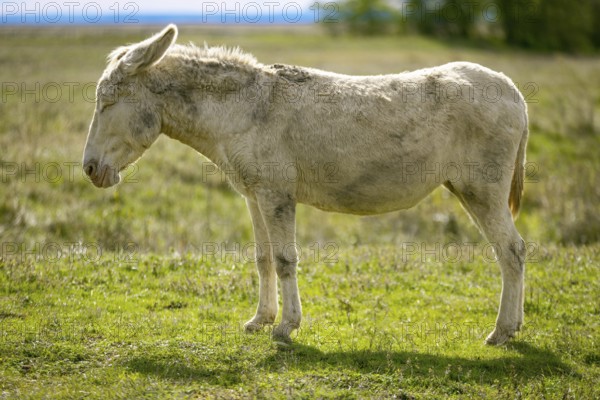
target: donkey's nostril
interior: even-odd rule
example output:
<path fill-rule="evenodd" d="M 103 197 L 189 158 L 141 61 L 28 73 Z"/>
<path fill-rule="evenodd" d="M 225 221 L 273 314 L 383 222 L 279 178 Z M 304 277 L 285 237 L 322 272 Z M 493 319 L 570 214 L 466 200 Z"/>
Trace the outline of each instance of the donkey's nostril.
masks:
<path fill-rule="evenodd" d="M 92 177 L 92 176 L 96 170 L 96 167 L 95 162 L 89 162 L 84 166 L 84 170 L 86 174 L 90 177 Z"/>

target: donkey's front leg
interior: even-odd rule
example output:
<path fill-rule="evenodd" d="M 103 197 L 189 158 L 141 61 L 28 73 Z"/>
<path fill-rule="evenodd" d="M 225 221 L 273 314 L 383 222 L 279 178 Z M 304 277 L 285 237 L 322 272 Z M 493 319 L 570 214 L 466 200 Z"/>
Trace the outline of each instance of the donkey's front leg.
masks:
<path fill-rule="evenodd" d="M 252 332 L 259 330 L 266 324 L 272 324 L 275 320 L 278 311 L 277 290 L 277 281 L 269 239 L 265 224 L 257 203 L 247 198 L 246 203 L 251 216 L 252 221 L 256 247 L 256 262 L 260 281 L 259 286 L 259 301 L 255 316 L 244 325 L 246 332 Z"/>
<path fill-rule="evenodd" d="M 280 281 L 283 300 L 282 322 L 273 330 L 273 337 L 275 341 L 291 342 L 290 334 L 295 329 L 299 328 L 301 320 L 301 305 L 297 283 L 296 270 L 298 259 L 295 241 L 295 208 L 296 204 L 292 196 L 288 194 L 270 191 L 257 195 L 259 207 L 271 242 L 276 271 Z"/>

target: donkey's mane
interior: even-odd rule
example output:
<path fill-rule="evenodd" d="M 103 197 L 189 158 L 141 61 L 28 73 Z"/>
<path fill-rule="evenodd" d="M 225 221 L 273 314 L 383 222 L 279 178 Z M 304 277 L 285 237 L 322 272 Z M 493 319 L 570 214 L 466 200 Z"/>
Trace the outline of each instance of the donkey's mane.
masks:
<path fill-rule="evenodd" d="M 205 43 L 203 47 L 199 47 L 192 43 L 188 45 L 174 45 L 167 54 L 168 55 L 190 58 L 194 58 L 212 60 L 243 66 L 243 65 L 252 66 L 257 64 L 256 58 L 252 55 L 243 51 L 243 50 L 238 47 L 229 48 L 225 46 L 210 47 Z"/>
<path fill-rule="evenodd" d="M 217 62 L 231 65 L 235 65 L 239 67 L 253 67 L 258 65 L 256 58 L 252 55 L 243 51 L 238 47 L 231 48 L 224 46 L 209 47 L 205 42 L 204 47 L 199 47 L 192 43 L 185 45 L 180 45 L 176 44 L 172 46 L 165 55 L 165 61 L 172 59 L 196 59 L 208 62 Z M 107 59 L 109 65 L 115 65 L 117 62 L 133 46 L 121 46 L 112 51 L 108 56 Z"/>

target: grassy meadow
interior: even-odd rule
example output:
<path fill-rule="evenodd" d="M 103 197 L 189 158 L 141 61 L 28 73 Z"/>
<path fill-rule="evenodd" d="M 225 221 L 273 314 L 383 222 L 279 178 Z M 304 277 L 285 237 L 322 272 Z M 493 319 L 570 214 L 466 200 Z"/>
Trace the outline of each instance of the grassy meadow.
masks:
<path fill-rule="evenodd" d="M 413 209 L 374 217 L 359 217 L 323 212 L 301 205 L 297 208 L 298 244 L 302 250 L 299 279 L 305 319 L 290 350 L 277 349 L 270 341 L 268 329 L 253 335 L 243 334 L 242 324 L 253 315 L 258 297 L 258 279 L 252 261 L 252 230 L 243 199 L 194 150 L 162 136 L 138 163 L 124 174 L 122 184 L 107 190 L 95 189 L 81 171 L 82 152 L 94 107 L 94 85 L 103 70 L 107 53 L 116 46 L 140 40 L 160 28 L 2 28 L 0 39 L 0 398 L 505 398 L 590 399 L 600 397 L 600 161 L 600 58 L 528 53 L 509 49 L 471 47 L 416 37 L 332 37 L 312 28 L 180 28 L 179 43 L 240 46 L 264 63 L 297 64 L 352 74 L 394 73 L 459 60 L 475 61 L 511 76 L 527 97 L 530 114 L 530 133 L 524 202 L 517 226 L 528 245 L 524 331 L 508 345 L 493 349 L 482 344 L 494 325 L 501 285 L 500 272 L 488 247 L 454 197 L 440 188 Z"/>

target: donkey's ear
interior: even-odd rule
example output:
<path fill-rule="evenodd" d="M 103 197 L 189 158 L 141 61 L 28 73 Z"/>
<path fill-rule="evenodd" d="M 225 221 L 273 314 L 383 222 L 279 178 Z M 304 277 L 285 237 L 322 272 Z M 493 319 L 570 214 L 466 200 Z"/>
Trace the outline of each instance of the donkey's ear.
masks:
<path fill-rule="evenodd" d="M 137 44 L 131 46 L 129 50 L 123 55 L 120 61 L 120 66 L 126 74 L 133 75 L 159 62 L 169 48 L 176 40 L 178 31 L 176 25 L 170 24 L 159 33 Z"/>

